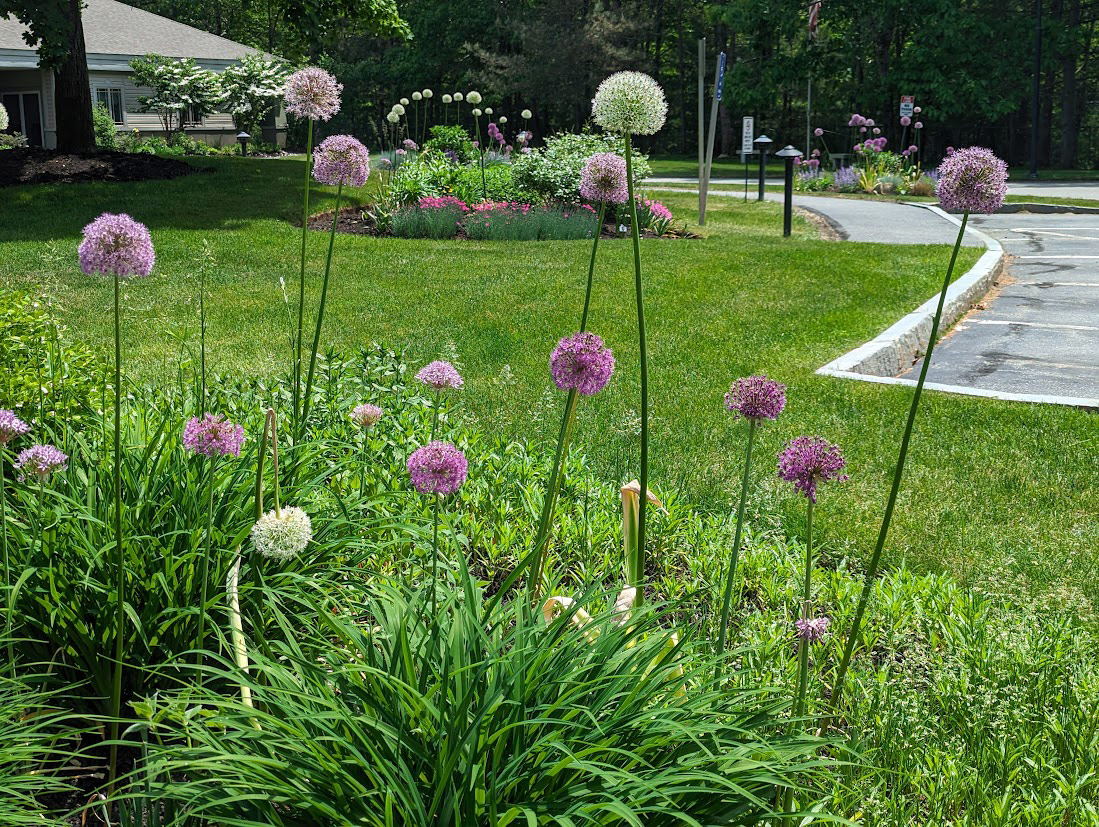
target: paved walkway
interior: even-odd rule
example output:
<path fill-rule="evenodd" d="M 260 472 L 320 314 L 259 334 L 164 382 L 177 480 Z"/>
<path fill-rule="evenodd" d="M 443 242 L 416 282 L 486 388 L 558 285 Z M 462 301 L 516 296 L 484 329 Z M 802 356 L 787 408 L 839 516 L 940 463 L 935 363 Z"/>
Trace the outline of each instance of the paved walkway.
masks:
<path fill-rule="evenodd" d="M 1080 404 L 1099 399 L 1099 214 L 1004 214 L 972 217 L 971 224 L 999 241 L 1010 256 L 1005 280 L 978 308 L 967 316 L 935 348 L 927 381 L 1011 394 L 1018 393 L 1049 395 L 1081 400 Z M 916 378 L 919 363 L 905 377 Z"/>

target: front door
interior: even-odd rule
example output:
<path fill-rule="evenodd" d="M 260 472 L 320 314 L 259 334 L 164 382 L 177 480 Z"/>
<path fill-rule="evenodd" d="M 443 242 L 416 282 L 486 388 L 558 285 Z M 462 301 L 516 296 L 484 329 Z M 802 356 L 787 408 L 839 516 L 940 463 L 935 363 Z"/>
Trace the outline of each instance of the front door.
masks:
<path fill-rule="evenodd" d="M 9 131 L 14 132 L 19 132 L 25 135 L 30 146 L 41 147 L 43 142 L 42 117 L 39 92 L 18 92 L 16 93 L 2 93 L 2 102 L 8 113 L 10 122 Z"/>

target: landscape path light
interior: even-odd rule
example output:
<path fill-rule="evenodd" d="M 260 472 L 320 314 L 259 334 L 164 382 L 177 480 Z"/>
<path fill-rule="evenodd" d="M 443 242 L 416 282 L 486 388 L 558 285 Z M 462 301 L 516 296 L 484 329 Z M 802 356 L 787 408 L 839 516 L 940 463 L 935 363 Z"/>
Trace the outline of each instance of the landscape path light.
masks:
<path fill-rule="evenodd" d="M 791 145 L 787 146 L 775 153 L 777 157 L 783 158 L 785 163 L 784 176 L 784 206 L 783 233 L 784 237 L 790 236 L 792 225 L 793 168 L 795 159 L 802 158 L 802 152 Z"/>
<path fill-rule="evenodd" d="M 241 131 L 236 136 L 236 138 L 241 147 L 241 153 L 242 157 L 247 155 L 247 143 L 251 136 L 250 134 L 245 131 Z"/>
<path fill-rule="evenodd" d="M 772 144 L 773 140 L 766 135 L 762 135 L 755 139 L 753 143 L 760 155 L 759 165 L 758 186 L 758 201 L 764 201 L 767 147 Z"/>

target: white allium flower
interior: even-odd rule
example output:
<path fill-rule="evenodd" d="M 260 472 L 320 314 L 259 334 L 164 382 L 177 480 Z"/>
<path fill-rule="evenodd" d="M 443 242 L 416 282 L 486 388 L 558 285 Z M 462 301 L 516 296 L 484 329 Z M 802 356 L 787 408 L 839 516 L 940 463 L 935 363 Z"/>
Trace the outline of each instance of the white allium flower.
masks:
<path fill-rule="evenodd" d="M 9 125 L 9 116 L 7 110 L 1 102 L 0 105 L 0 131 L 6 130 Z"/>
<path fill-rule="evenodd" d="M 433 96 L 433 91 L 430 89 L 423 89 L 422 94 L 423 98 L 427 99 L 431 99 Z"/>
<path fill-rule="evenodd" d="M 449 105 L 454 100 L 450 94 L 443 94 L 442 99 L 443 103 Z"/>
<path fill-rule="evenodd" d="M 389 123 L 394 124 L 398 123 L 400 118 L 397 112 L 393 111 L 387 114 L 386 118 Z"/>
<path fill-rule="evenodd" d="M 453 100 L 457 102 L 461 102 L 463 99 L 463 93 L 459 92 L 455 92 L 453 96 Z"/>
<path fill-rule="evenodd" d="M 408 98 L 400 98 L 400 103 L 405 106 L 409 105 L 410 102 Z"/>
<path fill-rule="evenodd" d="M 486 107 L 484 110 L 485 114 L 490 115 L 494 114 L 493 113 L 493 109 L 490 107 Z"/>
<path fill-rule="evenodd" d="M 501 116 L 498 120 L 499 124 L 503 125 L 507 123 L 507 117 L 505 116 Z"/>
<path fill-rule="evenodd" d="M 421 93 L 417 91 L 412 94 L 412 99 L 416 101 L 418 101 L 422 99 L 422 97 Z"/>
<path fill-rule="evenodd" d="M 312 529 L 310 517 L 301 509 L 294 507 L 281 508 L 279 515 L 273 510 L 263 515 L 253 528 L 251 534 L 256 550 L 266 557 L 282 561 L 287 561 L 297 556 L 305 549 L 312 538 Z"/>
<path fill-rule="evenodd" d="M 520 113 L 522 118 L 529 120 L 532 116 L 532 112 L 528 109 L 525 109 Z"/>
<path fill-rule="evenodd" d="M 643 72 L 623 71 L 611 75 L 601 83 L 592 102 L 593 119 L 606 130 L 612 133 L 650 135 L 656 133 L 664 124 L 667 112 L 667 104 L 663 90 L 653 78 Z"/>
<path fill-rule="evenodd" d="M 404 115 L 406 110 L 404 106 L 398 103 L 393 106 L 392 111 L 399 115 Z"/>
<path fill-rule="evenodd" d="M 482 113 L 482 110 L 478 108 L 474 108 L 472 111 L 473 116 L 476 117 L 480 117 Z"/>
<path fill-rule="evenodd" d="M 481 103 L 482 97 L 480 93 L 476 91 L 470 91 L 466 96 L 466 100 L 471 104 L 475 105 Z"/>

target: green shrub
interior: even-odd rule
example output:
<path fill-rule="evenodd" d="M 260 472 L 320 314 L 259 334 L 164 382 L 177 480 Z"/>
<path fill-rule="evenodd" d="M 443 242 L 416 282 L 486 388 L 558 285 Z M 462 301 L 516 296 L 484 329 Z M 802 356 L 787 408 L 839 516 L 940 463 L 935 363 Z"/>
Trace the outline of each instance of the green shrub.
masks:
<path fill-rule="evenodd" d="M 581 134 L 561 133 L 547 139 L 545 146 L 517 156 L 513 164 L 515 181 L 518 186 L 539 196 L 541 200 L 557 201 L 568 203 L 579 203 L 581 199 L 579 192 L 580 176 L 587 159 L 594 153 L 607 152 L 624 153 L 624 141 L 617 136 L 588 133 Z M 635 187 L 652 172 L 645 155 L 635 152 L 633 156 L 633 168 Z"/>
<path fill-rule="evenodd" d="M 505 163 L 486 164 L 483 188 L 480 165 L 476 162 L 470 165 L 459 167 L 451 180 L 449 193 L 459 198 L 468 204 L 473 204 L 485 201 L 514 201 L 526 203 L 537 203 L 543 201 L 542 197 L 521 185 L 514 177 L 512 165 Z M 487 198 L 484 192 L 487 188 Z"/>
<path fill-rule="evenodd" d="M 430 128 L 430 138 L 424 143 L 423 150 L 428 151 L 435 151 L 441 154 L 449 150 L 455 154 L 458 162 L 464 164 L 469 163 L 475 158 L 476 152 L 468 132 L 461 126 L 436 125 Z"/>
<path fill-rule="evenodd" d="M 99 149 L 115 150 L 119 148 L 117 129 L 109 110 L 104 104 L 100 103 L 93 107 L 93 123 L 96 145 Z"/>
<path fill-rule="evenodd" d="M 0 290 L 0 374 L 0 406 L 13 409 L 24 419 L 51 425 L 56 418 L 82 423 L 92 416 L 93 404 L 102 405 L 101 377 L 102 365 L 83 344 L 66 341 L 65 330 L 49 315 L 47 301 L 8 291 Z"/>

